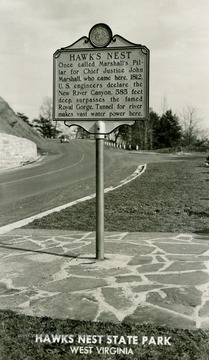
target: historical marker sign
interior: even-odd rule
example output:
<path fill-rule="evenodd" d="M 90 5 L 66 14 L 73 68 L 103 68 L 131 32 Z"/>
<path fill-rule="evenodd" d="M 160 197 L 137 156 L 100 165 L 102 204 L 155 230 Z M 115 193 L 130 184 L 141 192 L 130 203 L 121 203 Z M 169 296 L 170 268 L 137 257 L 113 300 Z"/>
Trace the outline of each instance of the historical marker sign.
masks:
<path fill-rule="evenodd" d="M 84 37 L 74 44 L 68 47 L 57 50 L 54 55 L 54 116 L 55 120 L 72 121 L 75 125 L 81 121 L 96 121 L 100 120 L 110 122 L 120 121 L 122 123 L 128 123 L 127 121 L 140 120 L 148 118 L 149 106 L 148 93 L 149 95 L 149 51 L 145 46 L 133 44 L 124 39 L 118 35 L 112 36 L 110 28 L 104 24 L 98 24 L 92 28 L 88 38 Z"/>
<path fill-rule="evenodd" d="M 54 120 L 63 120 L 67 126 L 76 125 L 81 126 L 89 132 L 95 134 L 96 144 L 96 259 L 104 260 L 104 174 L 103 157 L 104 135 L 112 131 L 119 126 L 127 124 L 132 125 L 137 120 L 148 120 L 149 108 L 149 51 L 146 46 L 134 44 L 117 35 L 113 37 L 111 29 L 105 24 L 100 23 L 93 26 L 89 33 L 89 37 L 83 37 L 73 44 L 67 47 L 59 49 L 54 53 L 53 105 L 53 112 Z"/>

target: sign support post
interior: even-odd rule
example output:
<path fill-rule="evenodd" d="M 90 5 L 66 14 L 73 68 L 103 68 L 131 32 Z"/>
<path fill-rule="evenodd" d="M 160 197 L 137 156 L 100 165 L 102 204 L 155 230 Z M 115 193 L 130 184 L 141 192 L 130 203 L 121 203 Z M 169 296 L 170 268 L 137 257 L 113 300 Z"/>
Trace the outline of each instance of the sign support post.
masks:
<path fill-rule="evenodd" d="M 104 133 L 100 132 L 104 132 L 105 125 L 103 121 L 98 121 L 95 125 L 95 129 L 96 151 L 96 259 L 100 260 L 104 260 Z"/>

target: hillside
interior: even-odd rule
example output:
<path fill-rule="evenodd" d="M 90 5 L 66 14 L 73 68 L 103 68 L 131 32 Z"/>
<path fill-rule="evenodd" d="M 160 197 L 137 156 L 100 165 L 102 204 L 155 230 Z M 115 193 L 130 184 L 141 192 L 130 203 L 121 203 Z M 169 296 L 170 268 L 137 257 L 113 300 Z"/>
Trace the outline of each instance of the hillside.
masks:
<path fill-rule="evenodd" d="M 30 126 L 26 123 L 20 118 L 18 117 L 9 105 L 1 96 L 0 98 L 0 134 L 2 133 L 12 135 L 30 140 L 36 144 L 38 149 L 42 151 L 48 151 L 50 146 L 47 140 L 43 138 Z"/>

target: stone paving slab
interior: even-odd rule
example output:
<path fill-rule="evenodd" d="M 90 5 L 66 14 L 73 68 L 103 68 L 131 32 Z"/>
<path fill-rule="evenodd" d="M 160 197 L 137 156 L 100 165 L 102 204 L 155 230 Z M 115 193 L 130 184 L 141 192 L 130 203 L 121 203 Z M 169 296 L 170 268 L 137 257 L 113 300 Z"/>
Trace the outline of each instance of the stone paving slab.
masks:
<path fill-rule="evenodd" d="M 18 229 L 0 236 L 0 309 L 10 309 L 20 313 L 37 316 L 49 316 L 53 318 L 102 321 L 137 323 L 150 323 L 191 329 L 198 328 L 209 329 L 209 234 L 141 233 L 109 232 L 105 233 L 105 259 L 101 261 L 95 259 L 95 233 L 91 232 Z"/>

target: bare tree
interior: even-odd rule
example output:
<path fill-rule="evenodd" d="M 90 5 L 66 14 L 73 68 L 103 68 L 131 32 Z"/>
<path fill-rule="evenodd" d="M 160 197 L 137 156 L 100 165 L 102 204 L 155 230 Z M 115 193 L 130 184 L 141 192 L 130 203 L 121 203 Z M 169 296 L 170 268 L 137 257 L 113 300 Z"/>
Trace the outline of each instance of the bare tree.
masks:
<path fill-rule="evenodd" d="M 53 119 L 53 113 L 52 98 L 48 96 L 45 96 L 43 99 L 42 103 L 40 107 L 40 117 L 42 117 L 52 123 Z M 53 123 L 54 131 L 54 138 L 56 137 L 57 131 L 57 121 L 55 121 L 54 125 Z"/>
<path fill-rule="evenodd" d="M 54 120 L 53 119 L 52 112 L 52 98 L 48 96 L 46 96 L 45 98 L 44 96 L 42 103 L 40 107 L 40 116 L 41 116 L 46 119 L 50 121 Z"/>
<path fill-rule="evenodd" d="M 201 124 L 202 119 L 199 115 L 199 113 L 198 109 L 192 106 L 187 106 L 187 107 L 183 109 L 183 112 L 181 118 L 183 133 L 183 139 L 184 145 L 189 146 L 195 144 L 198 139 L 200 139 L 202 133 Z"/>
<path fill-rule="evenodd" d="M 162 102 L 161 106 L 162 110 L 162 114 L 165 114 L 168 109 L 168 104 L 166 96 L 164 96 Z"/>

